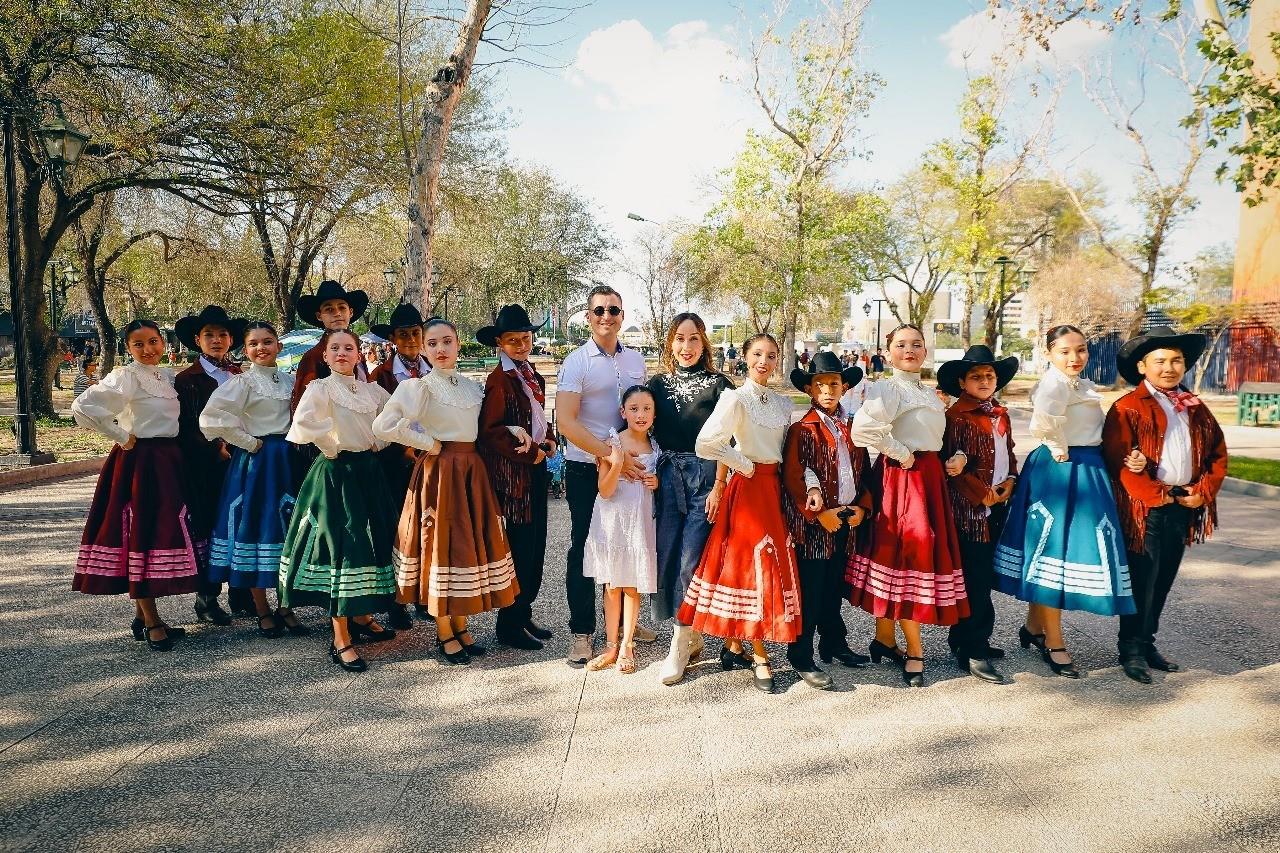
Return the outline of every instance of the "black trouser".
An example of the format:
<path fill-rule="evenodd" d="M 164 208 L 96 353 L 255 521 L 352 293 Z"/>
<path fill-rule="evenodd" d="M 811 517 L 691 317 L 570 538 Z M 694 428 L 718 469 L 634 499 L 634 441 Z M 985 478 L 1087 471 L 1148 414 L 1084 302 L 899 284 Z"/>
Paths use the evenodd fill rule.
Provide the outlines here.
<path fill-rule="evenodd" d="M 598 474 L 596 464 L 566 460 L 564 475 L 567 501 L 571 516 L 571 541 L 567 556 L 566 589 L 570 615 L 570 632 L 576 634 L 594 634 L 596 626 L 596 600 L 594 579 L 583 576 L 583 556 L 598 491 Z"/>
<path fill-rule="evenodd" d="M 1119 648 L 1121 657 L 1142 657 L 1154 643 L 1164 605 L 1178 572 L 1186 547 L 1185 542 L 1193 510 L 1175 503 L 1151 509 L 1148 514 L 1142 552 L 1127 553 L 1136 613 L 1119 617 Z"/>
<path fill-rule="evenodd" d="M 800 585 L 802 630 L 796 641 L 788 645 L 787 658 L 792 665 L 813 665 L 813 642 L 815 630 L 819 636 L 820 651 L 847 651 L 847 629 L 840 614 L 844 577 L 847 560 L 846 549 L 848 530 L 847 526 L 836 535 L 832 556 L 825 559 L 797 559 Z"/>
<path fill-rule="evenodd" d="M 950 628 L 948 640 L 952 651 L 961 658 L 986 659 L 995 623 L 995 614 L 992 596 L 994 581 L 994 553 L 1008 514 L 1007 504 L 997 504 L 991 508 L 991 514 L 988 519 L 989 537 L 987 542 L 969 541 L 963 538 L 959 540 L 963 575 L 970 614 Z"/>
<path fill-rule="evenodd" d="M 505 631 L 520 631 L 531 621 L 532 605 L 539 592 L 543 578 L 548 522 L 547 516 L 548 498 L 548 475 L 545 463 L 530 467 L 529 492 L 531 519 L 528 523 L 507 523 L 506 530 L 512 554 L 519 591 L 514 603 L 498 611 L 496 629 L 499 636 Z M 579 576 L 581 573 L 581 552 L 579 552 Z"/>

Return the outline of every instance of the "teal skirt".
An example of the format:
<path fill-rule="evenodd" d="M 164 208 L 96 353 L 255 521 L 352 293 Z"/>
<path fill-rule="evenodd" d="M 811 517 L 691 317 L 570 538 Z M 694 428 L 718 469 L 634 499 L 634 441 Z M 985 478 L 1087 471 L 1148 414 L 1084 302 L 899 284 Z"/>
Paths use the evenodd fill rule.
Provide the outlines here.
<path fill-rule="evenodd" d="M 334 461 L 319 455 L 312 464 L 300 488 L 283 546 L 279 571 L 279 594 L 282 607 L 317 606 L 327 609 L 331 616 L 346 617 L 385 612 L 394 598 L 396 589 L 392 555 L 399 509 L 391 503 L 380 464 L 372 451 L 343 452 Z"/>

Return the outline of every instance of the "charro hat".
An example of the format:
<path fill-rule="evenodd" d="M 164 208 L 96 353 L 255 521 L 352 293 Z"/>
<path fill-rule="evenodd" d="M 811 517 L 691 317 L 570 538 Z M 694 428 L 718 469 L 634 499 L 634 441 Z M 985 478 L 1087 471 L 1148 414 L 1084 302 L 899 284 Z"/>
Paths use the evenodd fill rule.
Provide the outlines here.
<path fill-rule="evenodd" d="M 806 387 L 811 383 L 814 376 L 822 374 L 839 374 L 846 385 L 855 386 L 861 381 L 864 375 L 862 369 L 856 366 L 844 367 L 837 356 L 833 353 L 826 351 L 820 351 L 811 357 L 806 368 L 795 367 L 790 374 L 790 379 L 795 387 L 801 391 L 805 391 Z"/>
<path fill-rule="evenodd" d="M 352 311 L 351 323 L 359 318 L 367 308 L 369 299 L 363 290 L 346 290 L 339 282 L 332 280 L 321 281 L 314 294 L 301 296 L 297 302 L 297 311 L 300 318 L 308 324 L 320 328 L 324 328 L 318 317 L 318 310 L 325 301 L 340 300 L 347 302 Z"/>
<path fill-rule="evenodd" d="M 1150 352 L 1159 349 L 1177 349 L 1182 353 L 1188 369 L 1200 358 L 1207 346 L 1207 336 L 1196 333 L 1179 334 L 1169 327 L 1162 326 L 1153 328 L 1124 343 L 1117 353 L 1117 365 L 1120 373 L 1127 382 L 1134 386 L 1139 385 L 1144 379 L 1138 368 L 1138 363 Z"/>
<path fill-rule="evenodd" d="M 227 329 L 232 337 L 232 350 L 242 345 L 247 319 L 231 318 L 222 306 L 208 305 L 197 314 L 185 316 L 175 323 L 175 336 L 188 348 L 194 350 L 199 349 L 196 339 L 203 328 L 212 325 Z"/>
<path fill-rule="evenodd" d="M 498 312 L 493 324 L 478 329 L 476 333 L 476 340 L 487 346 L 496 347 L 498 340 L 502 334 L 513 332 L 533 332 L 543 327 L 546 323 L 536 324 L 532 323 L 526 310 L 523 306 L 516 304 L 510 304 L 502 307 Z"/>
<path fill-rule="evenodd" d="M 997 360 L 990 348 L 985 345 L 979 344 L 970 347 L 961 358 L 943 363 L 937 370 L 937 387 L 952 397 L 960 397 L 963 392 L 960 383 L 969 370 L 977 366 L 988 365 L 995 368 L 997 379 L 997 391 L 1004 387 L 1014 376 L 1017 372 L 1020 362 L 1016 355 Z"/>
<path fill-rule="evenodd" d="M 416 326 L 421 327 L 424 321 L 416 307 L 410 304 L 400 304 L 392 312 L 386 324 L 375 324 L 370 326 L 370 332 L 385 340 L 390 340 L 393 333 L 397 330 Z"/>

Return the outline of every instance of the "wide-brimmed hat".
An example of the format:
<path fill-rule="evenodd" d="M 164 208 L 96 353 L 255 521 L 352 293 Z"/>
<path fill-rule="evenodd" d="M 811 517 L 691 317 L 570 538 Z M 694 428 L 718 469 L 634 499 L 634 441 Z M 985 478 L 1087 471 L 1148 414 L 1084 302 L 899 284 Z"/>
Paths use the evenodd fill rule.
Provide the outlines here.
<path fill-rule="evenodd" d="M 517 304 L 510 304 L 502 307 L 498 312 L 493 324 L 478 329 L 476 333 L 476 340 L 487 346 L 496 347 L 498 340 L 502 334 L 513 332 L 533 332 L 543 327 L 546 323 L 533 324 L 525 308 Z"/>
<path fill-rule="evenodd" d="M 302 320 L 312 326 L 323 328 L 323 324 L 318 320 L 318 311 L 323 303 L 330 300 L 341 300 L 347 302 L 352 311 L 351 323 L 359 318 L 367 308 L 369 301 L 367 294 L 361 290 L 346 290 L 339 282 L 332 280 L 321 281 L 314 294 L 301 296 L 297 301 L 297 313 Z"/>
<path fill-rule="evenodd" d="M 232 338 L 231 350 L 240 347 L 243 341 L 244 331 L 248 321 L 244 319 L 230 317 L 222 306 L 214 305 L 207 305 L 197 314 L 185 316 L 175 323 L 175 336 L 188 348 L 194 350 L 199 349 L 196 339 L 203 328 L 212 325 L 227 329 Z"/>
<path fill-rule="evenodd" d="M 386 324 L 374 324 L 370 326 L 370 331 L 375 335 L 389 342 L 394 331 L 405 328 L 422 327 L 424 320 L 416 307 L 410 304 L 401 304 L 396 307 L 391 314 Z"/>
<path fill-rule="evenodd" d="M 1117 366 L 1122 377 L 1136 388 L 1144 379 L 1138 368 L 1138 363 L 1150 352 L 1159 349 L 1178 349 L 1182 354 L 1188 369 L 1200 358 L 1207 346 L 1208 341 L 1206 336 L 1198 333 L 1187 333 L 1179 334 L 1169 327 L 1163 326 L 1153 328 L 1124 343 L 1117 353 Z"/>
<path fill-rule="evenodd" d="M 796 367 L 790 372 L 790 379 L 795 387 L 803 392 L 812 381 L 814 376 L 822 374 L 839 374 L 846 385 L 855 386 L 861 381 L 864 375 L 862 369 L 856 366 L 844 367 L 837 355 L 827 351 L 820 351 L 811 357 L 805 368 Z"/>
<path fill-rule="evenodd" d="M 1004 387 L 1016 374 L 1020 364 L 1018 356 L 1010 356 L 997 360 L 991 349 L 985 345 L 980 344 L 969 347 L 961 358 L 943 363 L 937 370 L 937 387 L 952 397 L 959 397 L 964 393 L 960 383 L 969 370 L 977 366 L 991 366 L 995 369 L 997 380 L 997 391 Z"/>

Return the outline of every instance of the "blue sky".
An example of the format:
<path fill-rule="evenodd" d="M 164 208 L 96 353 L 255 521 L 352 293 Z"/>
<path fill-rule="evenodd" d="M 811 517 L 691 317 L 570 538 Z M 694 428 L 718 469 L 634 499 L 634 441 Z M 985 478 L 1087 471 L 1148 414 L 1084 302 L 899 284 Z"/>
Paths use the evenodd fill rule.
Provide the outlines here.
<path fill-rule="evenodd" d="M 563 67 L 545 71 L 507 64 L 496 74 L 501 101 L 514 118 L 507 135 L 513 158 L 546 167 L 597 203 L 601 218 L 624 243 L 637 226 L 624 217 L 631 210 L 657 221 L 698 220 L 709 204 L 706 179 L 729 162 L 749 127 L 761 125 L 761 113 L 738 86 L 720 79 L 735 72 L 734 50 L 744 45 L 744 26 L 756 26 L 771 3 L 746 2 L 746 24 L 732 4 L 721 2 L 627 2 L 599 0 L 535 38 L 560 42 L 547 51 Z M 913 166 L 933 142 L 958 132 L 957 107 L 967 80 L 961 53 L 968 49 L 972 74 L 982 73 L 982 59 L 1007 40 L 979 0 L 932 0 L 912 3 L 883 0 L 870 6 L 864 37 L 865 65 L 886 81 L 861 127 L 864 157 L 851 164 L 845 179 L 860 186 L 889 183 Z M 1048 162 L 1068 175 L 1087 169 L 1103 178 L 1109 189 L 1109 217 L 1122 224 L 1135 222 L 1135 213 L 1126 202 L 1137 152 L 1082 92 L 1079 74 L 1067 73 L 1058 105 Z M 1211 177 L 1218 160 L 1212 152 L 1202 165 L 1194 187 L 1201 206 L 1173 233 L 1169 255 L 1175 261 L 1189 260 L 1203 246 L 1234 241 L 1237 229 L 1237 196 Z M 1062 33 L 1051 58 L 1035 50 L 1036 59 L 1063 67 L 1111 60 L 1121 89 L 1132 101 L 1139 95 L 1134 56 L 1143 46 L 1131 32 L 1110 35 L 1082 27 Z M 1155 141 L 1158 160 L 1176 149 L 1176 124 L 1185 104 L 1157 73 L 1148 76 L 1138 126 L 1162 128 Z M 1011 123 L 1014 136 L 1032 133 L 1046 105 L 1050 77 L 1027 63 L 1020 66 Z M 1040 98 L 1027 96 L 1030 80 L 1040 82 Z"/>

